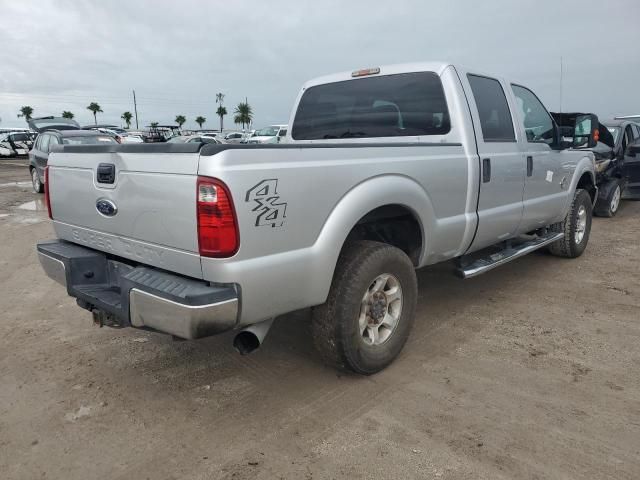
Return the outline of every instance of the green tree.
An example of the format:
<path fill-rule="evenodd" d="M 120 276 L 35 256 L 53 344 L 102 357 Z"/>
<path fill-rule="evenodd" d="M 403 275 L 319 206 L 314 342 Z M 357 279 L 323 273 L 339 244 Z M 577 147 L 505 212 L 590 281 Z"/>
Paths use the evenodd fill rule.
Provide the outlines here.
<path fill-rule="evenodd" d="M 179 125 L 180 129 L 182 126 L 186 121 L 186 117 L 182 115 L 177 115 L 174 121 Z"/>
<path fill-rule="evenodd" d="M 94 124 L 97 125 L 97 113 L 103 113 L 103 111 L 98 103 L 94 102 L 91 102 L 89 106 L 85 107 L 93 113 L 94 117 Z"/>
<path fill-rule="evenodd" d="M 126 129 L 130 128 L 131 123 L 133 116 L 130 111 L 126 111 L 121 115 L 121 119 L 124 120 L 127 126 Z"/>
<path fill-rule="evenodd" d="M 27 122 L 32 119 L 33 109 L 31 106 L 22 106 L 20 110 L 20 112 L 17 116 L 18 118 L 23 117 L 24 117 Z"/>
<path fill-rule="evenodd" d="M 196 116 L 195 122 L 199 125 L 200 129 L 202 129 L 202 125 L 206 122 L 206 118 L 202 116 L 198 116 L 197 118 Z"/>
<path fill-rule="evenodd" d="M 217 108 L 216 113 L 220 119 L 220 132 L 222 132 L 223 128 L 223 118 L 226 114 L 227 116 L 227 111 L 225 107 L 221 105 Z"/>
<path fill-rule="evenodd" d="M 74 114 L 72 112 L 68 111 L 63 111 L 62 113 L 62 117 L 68 119 L 72 119 L 74 118 Z"/>
<path fill-rule="evenodd" d="M 227 111 L 225 107 L 223 105 L 223 101 L 225 96 L 226 95 L 221 92 L 220 92 L 216 94 L 216 103 L 220 105 L 216 111 L 216 113 L 220 119 L 220 132 L 224 131 L 223 130 L 223 118 L 226 114 L 227 116 Z"/>
<path fill-rule="evenodd" d="M 151 128 L 157 128 L 159 124 L 159 122 L 151 122 L 150 125 Z"/>
<path fill-rule="evenodd" d="M 247 101 L 238 103 L 234 113 L 234 123 L 238 124 L 242 124 L 242 128 L 244 129 L 246 125 L 250 125 L 253 119 L 253 112 L 251 107 Z"/>

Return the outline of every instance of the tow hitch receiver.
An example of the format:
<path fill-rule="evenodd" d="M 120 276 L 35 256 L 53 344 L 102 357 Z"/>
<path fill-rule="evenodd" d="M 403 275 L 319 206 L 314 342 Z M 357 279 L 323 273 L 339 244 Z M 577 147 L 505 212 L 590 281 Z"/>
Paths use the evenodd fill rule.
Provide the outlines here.
<path fill-rule="evenodd" d="M 122 328 L 126 326 L 120 323 L 115 315 L 96 309 L 91 310 L 94 325 L 101 327 L 105 326 L 113 328 Z"/>

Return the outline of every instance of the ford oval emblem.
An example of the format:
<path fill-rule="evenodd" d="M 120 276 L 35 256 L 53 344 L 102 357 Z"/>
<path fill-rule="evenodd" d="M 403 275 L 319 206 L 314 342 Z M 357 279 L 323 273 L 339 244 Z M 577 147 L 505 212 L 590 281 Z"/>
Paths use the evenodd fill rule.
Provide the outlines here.
<path fill-rule="evenodd" d="M 112 217 L 116 215 L 118 211 L 117 207 L 114 202 L 110 200 L 102 198 L 97 200 L 96 205 L 96 209 L 98 212 L 100 214 L 107 217 Z"/>

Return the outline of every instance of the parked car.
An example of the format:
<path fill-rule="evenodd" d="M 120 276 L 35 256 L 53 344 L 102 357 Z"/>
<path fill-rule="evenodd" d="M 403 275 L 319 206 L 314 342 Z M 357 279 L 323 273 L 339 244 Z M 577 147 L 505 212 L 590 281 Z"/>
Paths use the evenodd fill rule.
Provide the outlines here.
<path fill-rule="evenodd" d="M 123 128 L 116 125 L 108 124 L 88 124 L 90 125 L 85 125 L 80 128 L 85 129 L 107 129 L 120 134 L 126 134 L 127 130 Z"/>
<path fill-rule="evenodd" d="M 34 145 L 29 154 L 29 167 L 33 188 L 36 193 L 43 193 L 46 180 L 45 169 L 48 163 L 49 155 L 55 145 L 99 145 L 118 144 L 113 137 L 97 131 L 80 129 L 79 125 L 74 120 L 54 117 L 43 117 L 29 120 L 29 125 L 34 131 L 39 132 Z"/>
<path fill-rule="evenodd" d="M 170 139 L 167 143 L 196 143 L 217 144 L 221 144 L 222 142 L 214 137 L 205 135 L 189 135 L 185 136 L 177 136 Z"/>
<path fill-rule="evenodd" d="M 227 133 L 224 137 L 224 141 L 227 143 L 239 143 L 243 140 L 244 136 L 244 134 L 240 132 L 229 132 L 231 133 Z"/>
<path fill-rule="evenodd" d="M 32 132 L 10 132 L 8 133 L 0 134 L 0 156 L 7 156 L 11 157 L 28 155 L 29 150 L 33 147 L 33 142 L 36 136 L 36 134 Z"/>
<path fill-rule="evenodd" d="M 624 174 L 628 181 L 626 188 L 623 193 L 623 199 L 629 199 L 640 200 L 640 139 L 636 139 L 635 141 L 627 146 L 625 153 L 625 158 L 623 168 Z"/>
<path fill-rule="evenodd" d="M 167 141 L 173 137 L 181 135 L 181 130 L 179 126 L 175 125 L 160 125 L 156 126 L 152 126 L 148 127 L 148 131 L 145 133 L 144 140 L 145 143 L 162 143 Z"/>
<path fill-rule="evenodd" d="M 120 131 L 100 127 L 96 128 L 95 127 L 90 130 L 94 130 L 110 136 L 115 139 L 119 143 L 144 143 L 143 137 L 136 135 L 131 135 L 123 129 L 119 129 Z"/>
<path fill-rule="evenodd" d="M 48 276 L 64 285 L 67 292 L 102 325 L 139 327 L 191 339 L 235 329 L 234 347 L 243 354 L 259 347 L 276 316 L 311 306 L 314 343 L 327 363 L 362 374 L 372 374 L 384 368 L 399 354 L 411 331 L 418 292 L 415 268 L 455 259 L 460 277 L 474 277 L 535 250 L 547 247 L 553 255 L 575 259 L 585 251 L 590 235 L 592 206 L 596 195 L 594 154 L 567 147 L 551 115 L 532 91 L 522 85 L 446 63 L 420 63 L 359 70 L 322 77 L 304 84 L 294 107 L 285 145 L 204 145 L 200 143 L 128 146 L 108 145 L 79 148 L 65 144 L 50 157 L 47 204 L 58 239 L 37 244 L 39 260 Z M 69 168 L 82 164 L 82 171 L 70 176 Z M 595 145 L 594 132 L 590 133 L 586 143 Z"/>
<path fill-rule="evenodd" d="M 273 125 L 256 131 L 251 137 L 247 139 L 247 143 L 252 144 L 258 144 L 279 143 L 286 135 L 287 129 L 287 125 Z"/>
<path fill-rule="evenodd" d="M 623 120 L 608 120 L 603 123 L 612 137 L 612 141 L 610 145 L 601 142 L 593 150 L 596 156 L 596 168 L 598 175 L 599 197 L 593 212 L 598 216 L 613 216 L 617 213 L 619 205 L 629 181 L 629 175 L 634 168 L 625 168 L 625 164 L 628 160 L 633 164 L 634 160 L 624 155 L 628 147 L 640 138 L 640 125 L 635 121 Z"/>

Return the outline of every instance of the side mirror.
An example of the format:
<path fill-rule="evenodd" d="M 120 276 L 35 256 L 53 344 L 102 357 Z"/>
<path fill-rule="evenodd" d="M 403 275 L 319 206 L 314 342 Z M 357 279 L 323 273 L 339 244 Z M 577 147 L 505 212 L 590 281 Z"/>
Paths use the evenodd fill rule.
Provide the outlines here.
<path fill-rule="evenodd" d="M 600 135 L 599 128 L 599 123 L 597 119 L 594 120 L 595 115 L 587 114 L 583 114 L 576 117 L 575 126 L 573 133 L 573 141 L 572 148 L 592 148 L 596 146 L 599 140 Z"/>

